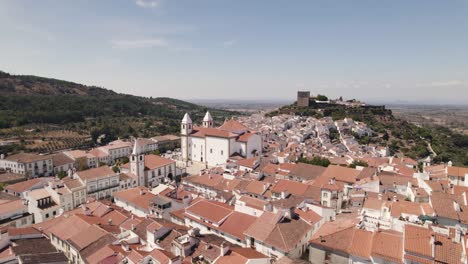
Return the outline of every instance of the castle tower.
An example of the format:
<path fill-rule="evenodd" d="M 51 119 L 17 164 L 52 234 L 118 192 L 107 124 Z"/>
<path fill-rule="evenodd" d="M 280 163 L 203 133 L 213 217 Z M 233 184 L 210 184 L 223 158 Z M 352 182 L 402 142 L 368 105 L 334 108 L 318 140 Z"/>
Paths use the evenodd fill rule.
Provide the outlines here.
<path fill-rule="evenodd" d="M 134 145 L 134 147 L 132 153 L 130 157 L 130 167 L 131 173 L 132 173 L 138 177 L 138 186 L 144 186 L 146 185 L 145 181 L 144 168 L 145 168 L 144 161 L 144 155 L 142 154 L 138 144 L 138 140 L 136 138 Z"/>
<path fill-rule="evenodd" d="M 186 113 L 183 118 L 181 124 L 181 143 L 182 159 L 187 162 L 189 159 L 189 137 L 192 131 L 192 121 L 188 113 Z"/>
<path fill-rule="evenodd" d="M 205 116 L 203 120 L 203 127 L 208 128 L 213 127 L 213 119 L 210 113 L 208 112 L 210 111 L 207 111 Z"/>
<path fill-rule="evenodd" d="M 307 107 L 309 106 L 310 92 L 308 91 L 298 91 L 297 96 L 297 106 L 300 107 Z"/>

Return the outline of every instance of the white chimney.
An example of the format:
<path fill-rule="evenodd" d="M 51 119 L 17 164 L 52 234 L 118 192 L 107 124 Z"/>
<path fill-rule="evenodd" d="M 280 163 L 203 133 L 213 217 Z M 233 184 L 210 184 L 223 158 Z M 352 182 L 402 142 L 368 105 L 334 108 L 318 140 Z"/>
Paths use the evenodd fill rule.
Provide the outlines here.
<path fill-rule="evenodd" d="M 378 200 L 382 200 L 382 194 L 380 192 L 378 195 Z"/>
<path fill-rule="evenodd" d="M 453 242 L 457 243 L 461 243 L 461 228 L 459 224 L 457 224 L 455 228 L 455 236 L 453 240 Z"/>
<path fill-rule="evenodd" d="M 435 255 L 435 235 L 433 234 L 431 234 L 430 244 L 432 252 L 432 257 L 436 256 Z"/>
<path fill-rule="evenodd" d="M 224 256 L 228 253 L 229 249 L 229 247 L 224 241 L 221 245 L 220 256 Z"/>

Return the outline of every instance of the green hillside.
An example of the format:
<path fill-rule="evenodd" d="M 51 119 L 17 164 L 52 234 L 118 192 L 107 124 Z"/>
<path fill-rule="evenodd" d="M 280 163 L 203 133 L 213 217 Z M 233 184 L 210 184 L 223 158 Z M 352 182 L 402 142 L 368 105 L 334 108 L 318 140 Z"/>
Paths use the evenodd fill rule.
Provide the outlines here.
<path fill-rule="evenodd" d="M 224 119 L 240 113 L 235 112 L 213 109 L 179 100 L 168 98 L 149 98 L 117 93 L 111 90 L 59 80 L 34 76 L 20 75 L 12 75 L 0 71 L 0 130 L 0 136 L 6 137 L 11 135 L 12 128 L 33 126 L 54 125 L 64 129 L 76 131 L 87 131 L 94 137 L 101 133 L 110 135 L 109 140 L 119 137 L 138 136 L 153 136 L 157 134 L 179 133 L 179 122 L 185 113 L 189 111 L 194 122 L 200 121 L 208 109 L 217 123 L 221 123 Z"/>

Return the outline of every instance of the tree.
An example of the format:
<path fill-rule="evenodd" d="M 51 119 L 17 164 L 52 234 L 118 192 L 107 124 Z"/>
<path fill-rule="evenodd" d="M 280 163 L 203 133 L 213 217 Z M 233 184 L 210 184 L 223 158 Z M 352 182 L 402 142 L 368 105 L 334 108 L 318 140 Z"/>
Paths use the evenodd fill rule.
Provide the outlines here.
<path fill-rule="evenodd" d="M 67 176 L 66 172 L 64 171 L 60 171 L 57 175 L 58 178 L 61 179 L 62 179 Z"/>
<path fill-rule="evenodd" d="M 299 164 L 300 163 L 303 163 L 320 166 L 324 167 L 328 167 L 331 163 L 327 158 L 324 158 L 316 156 L 310 160 L 302 157 L 298 159 Z"/>
<path fill-rule="evenodd" d="M 318 94 L 316 98 L 318 101 L 328 101 L 328 97 L 324 95 Z"/>
<path fill-rule="evenodd" d="M 359 160 L 355 160 L 347 167 L 352 168 L 356 168 L 358 166 L 364 167 L 368 167 L 368 163 L 364 161 Z"/>

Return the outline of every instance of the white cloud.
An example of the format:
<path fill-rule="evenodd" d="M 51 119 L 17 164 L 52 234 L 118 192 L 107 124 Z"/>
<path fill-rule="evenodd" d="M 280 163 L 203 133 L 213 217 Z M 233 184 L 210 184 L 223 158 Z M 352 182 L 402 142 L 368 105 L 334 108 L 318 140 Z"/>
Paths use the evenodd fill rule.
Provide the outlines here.
<path fill-rule="evenodd" d="M 233 39 L 234 40 L 229 40 L 225 41 L 222 43 L 224 47 L 230 47 L 234 46 L 237 42 L 237 41 Z"/>
<path fill-rule="evenodd" d="M 463 81 L 459 80 L 448 80 L 444 81 L 440 81 L 428 83 L 422 84 L 418 86 L 425 87 L 450 87 L 463 85 L 465 84 Z"/>
<path fill-rule="evenodd" d="M 155 8 L 160 6 L 162 2 L 162 0 L 136 0 L 136 4 L 141 7 L 146 8 Z"/>
<path fill-rule="evenodd" d="M 169 44 L 167 40 L 160 38 L 155 38 L 151 39 L 147 39 L 127 40 L 117 40 L 111 41 L 112 47 L 116 49 L 121 49 L 125 50 L 130 49 L 151 48 L 165 48 L 169 47 Z"/>

